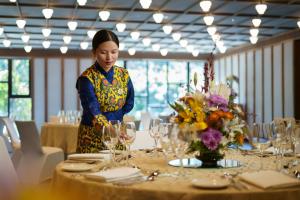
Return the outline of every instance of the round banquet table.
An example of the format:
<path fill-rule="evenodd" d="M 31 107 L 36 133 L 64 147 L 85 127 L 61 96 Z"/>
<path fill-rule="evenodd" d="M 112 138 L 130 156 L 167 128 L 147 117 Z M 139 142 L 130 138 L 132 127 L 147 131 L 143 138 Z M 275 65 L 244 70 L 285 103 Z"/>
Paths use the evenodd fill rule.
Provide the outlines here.
<path fill-rule="evenodd" d="M 232 154 L 227 154 L 226 158 L 240 160 L 244 167 L 237 168 L 201 169 L 200 168 L 194 169 L 191 168 L 185 169 L 188 175 L 184 177 L 177 177 L 163 176 L 163 174 L 177 172 L 178 168 L 167 165 L 163 155 L 155 156 L 151 153 L 146 153 L 140 150 L 132 152 L 133 158 L 130 159 L 130 163 L 139 167 L 147 176 L 151 171 L 159 169 L 162 174 L 156 177 L 154 181 L 148 181 L 131 185 L 121 186 L 110 184 L 112 183 L 99 182 L 87 179 L 80 173 L 62 171 L 61 164 L 57 166 L 53 179 L 53 187 L 54 191 L 59 191 L 68 198 L 77 199 L 83 199 L 104 200 L 108 199 L 115 200 L 127 200 L 132 199 L 139 200 L 143 200 L 147 199 L 152 200 L 156 199 L 165 200 L 197 200 L 201 199 L 208 200 L 214 200 L 218 199 L 223 200 L 236 200 L 240 199 L 247 200 L 253 199 L 254 200 L 295 200 L 300 198 L 300 187 L 266 190 L 261 189 L 253 185 L 247 184 L 247 189 L 236 188 L 231 185 L 223 189 L 202 189 L 193 187 L 191 182 L 194 178 L 215 177 L 220 177 L 226 172 L 230 173 L 253 170 L 260 164 L 258 157 L 253 155 L 244 156 L 236 153 Z M 263 159 L 265 167 L 270 168 L 274 168 L 274 155 Z"/>

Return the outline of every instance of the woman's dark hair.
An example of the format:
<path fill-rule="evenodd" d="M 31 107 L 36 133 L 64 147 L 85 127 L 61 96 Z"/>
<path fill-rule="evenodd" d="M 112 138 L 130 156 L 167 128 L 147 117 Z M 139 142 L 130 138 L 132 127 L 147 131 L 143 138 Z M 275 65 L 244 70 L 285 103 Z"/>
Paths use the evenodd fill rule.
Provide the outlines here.
<path fill-rule="evenodd" d="M 108 41 L 112 41 L 116 43 L 119 48 L 119 40 L 116 34 L 109 30 L 103 29 L 101 30 L 99 30 L 94 36 L 92 42 L 92 47 L 93 51 L 97 51 L 96 50 L 100 44 Z"/>

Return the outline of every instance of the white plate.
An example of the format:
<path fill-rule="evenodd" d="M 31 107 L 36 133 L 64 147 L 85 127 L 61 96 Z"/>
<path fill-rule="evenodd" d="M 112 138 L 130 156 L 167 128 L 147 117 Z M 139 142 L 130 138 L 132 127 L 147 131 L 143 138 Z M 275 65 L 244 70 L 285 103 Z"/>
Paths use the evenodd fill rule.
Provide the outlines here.
<path fill-rule="evenodd" d="M 200 178 L 198 179 L 194 179 L 192 180 L 192 184 L 194 187 L 201 188 L 215 189 L 219 189 L 228 187 L 230 183 L 229 180 L 225 179 L 217 178 Z"/>
<path fill-rule="evenodd" d="M 76 172 L 88 171 L 94 168 L 95 166 L 95 165 L 84 163 L 63 163 L 61 169 L 65 171 Z"/>

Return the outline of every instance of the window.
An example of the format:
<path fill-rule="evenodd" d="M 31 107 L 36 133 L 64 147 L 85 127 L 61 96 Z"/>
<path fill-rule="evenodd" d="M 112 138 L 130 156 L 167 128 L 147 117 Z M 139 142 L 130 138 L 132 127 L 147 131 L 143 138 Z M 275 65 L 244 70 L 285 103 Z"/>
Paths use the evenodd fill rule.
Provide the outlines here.
<path fill-rule="evenodd" d="M 179 61 L 153 60 L 128 60 L 124 62 L 125 66 L 128 70 L 135 89 L 135 105 L 130 114 L 135 116 L 136 118 L 140 118 L 140 112 L 150 111 L 152 115 L 157 116 L 165 112 L 169 114 L 172 112 L 168 104 L 170 102 L 174 102 L 179 96 L 183 96 L 194 84 L 189 84 L 189 80 L 193 77 L 194 72 L 197 72 L 198 80 L 197 88 L 201 90 L 203 73 L 203 61 L 195 61 L 191 62 Z"/>
<path fill-rule="evenodd" d="M 31 112 L 32 114 L 32 103 L 30 91 L 30 67 L 28 59 L 0 59 L 0 90 L 1 94 L 0 99 L 0 116 L 12 116 L 19 120 L 30 120 L 32 117 Z"/>

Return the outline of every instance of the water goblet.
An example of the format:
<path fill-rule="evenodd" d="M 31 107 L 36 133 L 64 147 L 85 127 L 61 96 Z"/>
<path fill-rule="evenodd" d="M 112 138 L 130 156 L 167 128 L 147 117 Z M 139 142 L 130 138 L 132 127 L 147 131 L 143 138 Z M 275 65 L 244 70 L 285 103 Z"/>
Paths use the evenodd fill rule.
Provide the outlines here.
<path fill-rule="evenodd" d="M 156 157 L 158 153 L 157 148 L 159 137 L 159 126 L 162 122 L 162 120 L 157 118 L 158 119 L 152 119 L 152 121 L 150 127 L 149 133 L 150 135 L 154 140 L 155 144 L 154 150 L 154 154 Z"/>
<path fill-rule="evenodd" d="M 126 150 L 126 165 L 129 166 L 129 162 L 130 148 L 131 145 L 134 141 L 136 137 L 136 130 L 135 123 L 133 122 L 126 122 L 121 125 L 121 129 L 119 133 L 119 140 L 124 146 L 125 144 Z"/>

